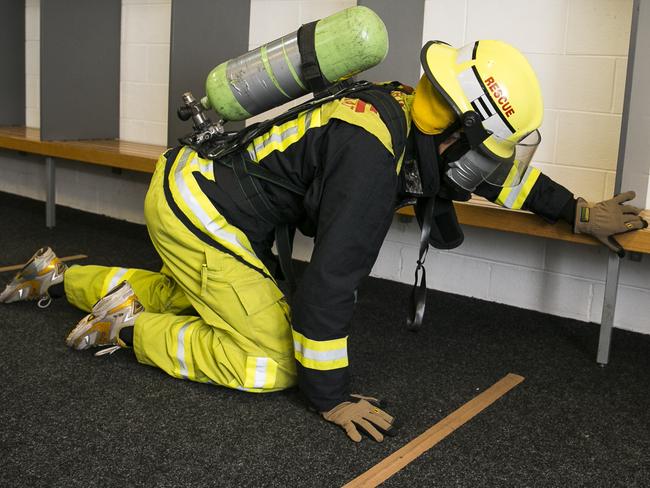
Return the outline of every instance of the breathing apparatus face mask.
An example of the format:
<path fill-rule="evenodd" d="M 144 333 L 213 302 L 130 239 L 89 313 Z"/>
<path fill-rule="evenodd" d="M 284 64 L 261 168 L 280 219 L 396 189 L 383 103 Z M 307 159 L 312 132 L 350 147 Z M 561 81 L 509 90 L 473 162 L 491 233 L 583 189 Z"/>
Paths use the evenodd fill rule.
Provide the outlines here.
<path fill-rule="evenodd" d="M 450 181 L 464 190 L 472 192 L 483 182 L 499 187 L 513 187 L 519 185 L 541 140 L 540 132 L 536 130 L 525 136 L 521 141 L 515 142 L 504 140 L 480 127 L 471 131 L 461 131 L 458 140 L 443 152 L 442 159 L 446 166 L 445 174 Z M 511 154 L 501 158 L 486 148 L 485 142 L 490 142 L 492 146 L 496 144 Z M 469 119 L 470 114 L 464 114 L 465 122 Z"/>
<path fill-rule="evenodd" d="M 430 111 L 429 119 L 439 112 L 440 97 L 460 120 L 461 136 L 465 138 L 466 152 L 461 151 L 458 147 L 443 158 L 448 166 L 444 170 L 445 180 L 466 191 L 472 192 L 483 182 L 500 187 L 511 187 L 519 184 L 541 139 L 537 128 L 541 125 L 543 106 L 540 87 L 535 74 L 525 57 L 515 48 L 500 41 L 480 40 L 457 49 L 438 41 L 429 41 L 421 50 L 421 62 L 434 96 L 424 90 L 422 97 L 430 99 L 429 108 L 422 104 L 418 107 L 419 113 L 414 115 L 414 122 L 428 121 L 426 109 Z M 423 128 L 436 128 L 440 125 L 429 124 Z"/>
<path fill-rule="evenodd" d="M 519 141 L 515 141 L 511 138 L 504 139 L 482 126 L 480 115 L 472 111 L 463 114 L 461 118 L 461 131 L 456 135 L 457 139 L 442 153 L 442 159 L 446 166 L 445 174 L 449 180 L 464 190 L 472 192 L 483 182 L 500 187 L 511 187 L 519 185 L 542 138 L 538 130 L 526 135 Z M 499 151 L 500 155 L 495 153 L 495 148 Z"/>

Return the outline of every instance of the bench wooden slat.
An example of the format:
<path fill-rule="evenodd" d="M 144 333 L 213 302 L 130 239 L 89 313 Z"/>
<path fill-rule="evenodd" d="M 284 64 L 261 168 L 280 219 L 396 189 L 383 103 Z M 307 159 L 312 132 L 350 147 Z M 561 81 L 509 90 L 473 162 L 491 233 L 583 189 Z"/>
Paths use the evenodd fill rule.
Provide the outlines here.
<path fill-rule="evenodd" d="M 473 199 L 466 203 L 454 202 L 459 221 L 462 225 L 466 225 L 541 237 L 584 244 L 601 245 L 598 241 L 590 236 L 579 234 L 574 234 L 570 225 L 565 222 L 561 221 L 556 224 L 549 224 L 540 217 L 528 212 L 506 209 L 481 199 Z M 650 253 L 650 228 L 617 236 L 617 241 L 629 252 Z M 415 216 L 413 207 L 405 207 L 397 211 L 399 215 Z M 642 214 L 650 220 L 650 212 L 646 211 Z"/>
<path fill-rule="evenodd" d="M 167 149 L 163 146 L 152 145 L 116 140 L 64 141 L 41 141 L 39 129 L 20 127 L 0 127 L 0 148 L 8 149 L 47 156 L 149 173 L 153 172 L 158 157 Z M 568 224 L 561 222 L 555 225 L 548 224 L 542 219 L 528 212 L 516 211 L 501 208 L 483 199 L 476 198 L 467 203 L 455 203 L 460 223 L 466 225 L 585 244 L 600 245 L 596 240 L 588 236 L 574 234 Z M 642 231 L 619 235 L 618 240 L 628 251 L 644 253 L 650 253 L 650 228 Z M 403 215 L 414 216 L 413 207 L 406 207 L 397 212 Z M 650 213 L 645 214 L 650 218 Z"/>
<path fill-rule="evenodd" d="M 143 144 L 116 140 L 60 141 L 40 141 L 40 130 L 21 127 L 0 127 L 0 147 L 24 152 L 59 158 L 148 173 L 152 173 L 155 167 L 155 163 L 162 152 L 167 148 L 163 146 Z"/>

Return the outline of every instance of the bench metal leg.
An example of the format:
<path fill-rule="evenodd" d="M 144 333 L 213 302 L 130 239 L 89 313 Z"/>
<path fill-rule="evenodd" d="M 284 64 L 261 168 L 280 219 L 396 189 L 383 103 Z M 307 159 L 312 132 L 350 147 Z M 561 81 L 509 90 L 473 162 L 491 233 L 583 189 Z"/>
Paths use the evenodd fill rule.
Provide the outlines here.
<path fill-rule="evenodd" d="M 619 278 L 620 264 L 620 259 L 617 254 L 610 252 L 609 254 L 603 306 L 600 330 L 599 343 L 597 357 L 597 362 L 602 366 L 606 365 L 609 359 L 612 331 L 614 320 L 616 302 Z"/>
<path fill-rule="evenodd" d="M 46 157 L 45 165 L 46 175 L 46 227 L 51 228 L 55 226 L 56 215 L 55 214 L 56 195 L 55 178 L 55 163 L 53 157 Z"/>

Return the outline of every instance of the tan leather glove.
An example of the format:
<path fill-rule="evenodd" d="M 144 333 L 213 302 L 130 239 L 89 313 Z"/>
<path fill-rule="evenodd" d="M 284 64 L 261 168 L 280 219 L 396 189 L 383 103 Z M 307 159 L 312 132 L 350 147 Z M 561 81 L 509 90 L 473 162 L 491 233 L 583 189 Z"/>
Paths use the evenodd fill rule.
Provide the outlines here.
<path fill-rule="evenodd" d="M 643 209 L 630 205 L 624 205 L 625 202 L 632 200 L 636 196 L 634 191 L 628 191 L 608 200 L 596 203 L 590 203 L 581 198 L 577 199 L 574 232 L 592 235 L 602 243 L 623 258 L 625 252 L 622 247 L 612 236 L 618 234 L 645 228 L 649 225 L 639 214 Z"/>
<path fill-rule="evenodd" d="M 353 402 L 347 401 L 341 403 L 332 409 L 326 412 L 320 412 L 324 419 L 337 425 L 343 428 L 348 436 L 355 442 L 360 442 L 362 437 L 358 429 L 359 426 L 364 430 L 377 442 L 382 442 L 384 438 L 383 434 L 394 435 L 393 426 L 394 418 L 379 408 L 379 400 L 372 397 L 365 397 L 361 395 L 350 395 L 360 400 Z"/>

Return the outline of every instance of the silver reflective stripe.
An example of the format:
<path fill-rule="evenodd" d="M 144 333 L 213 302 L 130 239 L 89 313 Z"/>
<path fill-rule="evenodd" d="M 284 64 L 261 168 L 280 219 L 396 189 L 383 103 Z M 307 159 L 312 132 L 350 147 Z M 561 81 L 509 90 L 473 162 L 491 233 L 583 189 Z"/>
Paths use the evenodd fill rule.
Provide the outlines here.
<path fill-rule="evenodd" d="M 122 280 L 124 276 L 128 271 L 128 269 L 124 268 L 120 268 L 111 280 L 108 286 L 108 290 L 106 291 L 109 291 L 116 287 Z"/>
<path fill-rule="evenodd" d="M 458 50 L 456 62 L 458 65 L 471 60 L 475 43 L 470 44 L 466 45 Z"/>
<path fill-rule="evenodd" d="M 268 362 L 268 358 L 262 357 L 258 357 L 260 358 L 256 358 L 256 362 L 255 375 L 253 385 L 254 388 L 263 388 L 265 384 L 266 380 L 267 366 Z"/>
<path fill-rule="evenodd" d="M 298 129 L 297 125 L 288 128 L 279 134 L 275 133 L 271 133 L 269 137 L 264 140 L 261 144 L 255 146 L 255 151 L 258 152 L 262 150 L 272 143 L 282 143 L 285 139 L 298 133 Z"/>
<path fill-rule="evenodd" d="M 505 201 L 504 206 L 508 208 L 513 208 L 514 204 L 521 193 L 524 189 L 525 185 L 533 170 L 533 167 L 529 167 L 518 185 L 512 188 Z"/>
<path fill-rule="evenodd" d="M 273 142 L 281 142 L 288 137 L 298 133 L 298 125 L 286 129 L 283 133 L 277 134 L 273 134 L 266 140 L 256 146 L 252 143 L 248 146 L 247 151 L 252 161 L 258 162 L 257 151 L 261 151 L 269 144 Z M 311 128 L 313 110 L 309 110 L 305 115 L 304 131 L 306 131 Z"/>
<path fill-rule="evenodd" d="M 188 371 L 187 366 L 185 362 L 185 333 L 191 323 L 187 323 L 179 329 L 178 338 L 177 357 L 179 364 L 179 372 L 182 377 L 186 379 L 188 378 Z"/>
<path fill-rule="evenodd" d="M 318 361 L 332 361 L 347 358 L 347 348 L 344 348 L 327 351 L 317 351 L 306 347 L 299 343 L 298 341 L 294 340 L 294 348 L 303 358 Z"/>
<path fill-rule="evenodd" d="M 492 132 L 498 136 L 502 139 L 506 139 L 512 136 L 513 132 L 507 126 L 503 121 L 501 117 L 496 113 L 483 121 L 483 126 L 488 130 Z"/>
<path fill-rule="evenodd" d="M 307 112 L 305 116 L 305 131 L 311 127 L 311 122 L 313 109 Z"/>
<path fill-rule="evenodd" d="M 476 75 L 472 69 L 468 69 L 458 74 L 458 80 L 465 94 L 470 102 L 480 98 L 485 95 L 481 81 L 477 79 Z M 498 112 L 498 108 L 494 107 L 494 102 L 491 97 L 486 97 L 482 99 L 489 101 L 492 105 L 494 109 L 494 113 L 483 121 L 483 126 L 501 138 L 506 139 L 512 136 L 513 132 L 504 122 Z"/>
<path fill-rule="evenodd" d="M 192 212 L 198 219 L 208 233 L 220 240 L 225 241 L 235 246 L 251 258 L 257 259 L 256 255 L 247 249 L 238 239 L 236 235 L 226 231 L 213 220 L 209 216 L 203 209 L 195 198 L 186 184 L 182 171 L 186 164 L 190 154 L 194 154 L 190 150 L 186 149 L 182 156 L 175 173 L 175 182 L 183 199 Z M 201 166 L 207 171 L 212 171 L 212 162 Z M 190 164 L 196 160 L 198 162 L 197 158 L 193 155 L 193 159 Z"/>
<path fill-rule="evenodd" d="M 468 100 L 473 100 L 479 97 L 484 94 L 482 86 L 475 76 L 474 71 L 470 68 L 469 68 L 459 73 L 457 77 L 460 84 L 462 88 L 464 93 Z"/>

